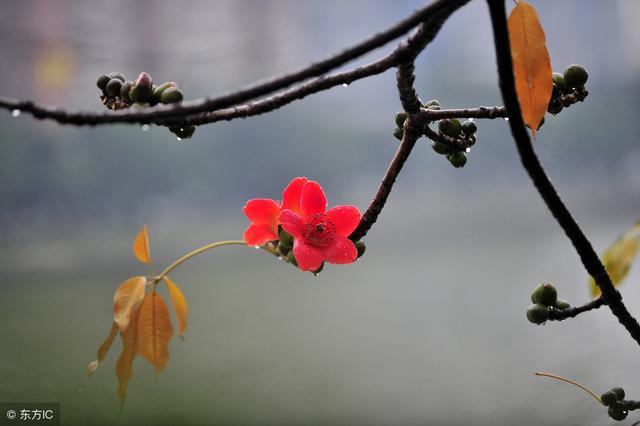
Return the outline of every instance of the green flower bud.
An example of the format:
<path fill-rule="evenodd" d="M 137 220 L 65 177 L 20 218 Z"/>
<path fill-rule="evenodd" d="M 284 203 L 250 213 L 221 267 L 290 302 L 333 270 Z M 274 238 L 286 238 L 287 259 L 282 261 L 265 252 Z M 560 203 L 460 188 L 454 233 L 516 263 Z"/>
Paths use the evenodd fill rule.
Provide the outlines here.
<path fill-rule="evenodd" d="M 150 107 L 150 104 L 147 102 L 134 102 L 131 106 L 131 108 L 136 109 L 142 109 Z"/>
<path fill-rule="evenodd" d="M 366 250 L 366 246 L 364 242 L 365 241 L 360 240 L 354 243 L 354 244 L 357 250 L 358 256 L 357 254 L 357 258 L 359 258 L 364 254 Z"/>
<path fill-rule="evenodd" d="M 138 77 L 138 78 L 130 90 L 129 95 L 132 101 L 137 102 L 149 102 L 151 99 L 153 83 L 149 74 L 142 72 Z"/>
<path fill-rule="evenodd" d="M 279 239 L 279 245 L 289 247 L 289 248 L 293 246 L 294 239 L 292 235 L 287 232 L 282 228 L 281 227 L 278 233 Z"/>
<path fill-rule="evenodd" d="M 529 306 L 526 313 L 527 319 L 531 322 L 535 324 L 542 324 L 548 320 L 549 315 L 549 311 L 547 307 L 539 303 Z"/>
<path fill-rule="evenodd" d="M 440 110 L 442 109 L 440 105 L 438 104 L 432 104 L 428 106 L 427 105 L 426 109 L 433 110 Z"/>
<path fill-rule="evenodd" d="M 280 244 L 279 243 L 278 248 L 279 250 L 281 255 L 285 258 L 292 249 L 292 247 L 284 246 Z"/>
<path fill-rule="evenodd" d="M 125 82 L 126 79 L 125 78 L 123 74 L 119 72 L 112 72 L 107 75 L 112 79 L 115 78 L 121 80 L 121 82 Z"/>
<path fill-rule="evenodd" d="M 616 395 L 617 400 L 620 401 L 624 400 L 625 396 L 625 392 L 623 388 L 619 387 L 616 387 L 611 389 L 611 392 L 615 393 Z"/>
<path fill-rule="evenodd" d="M 562 310 L 564 309 L 568 309 L 571 307 L 569 302 L 565 300 L 561 299 L 558 299 L 555 303 L 555 308 L 558 309 Z"/>
<path fill-rule="evenodd" d="M 455 151 L 447 155 L 446 157 L 452 165 L 456 168 L 460 168 L 464 167 L 467 161 L 467 158 L 464 152 L 459 151 Z"/>
<path fill-rule="evenodd" d="M 447 145 L 443 143 L 434 141 L 431 145 L 432 149 L 437 153 L 441 155 L 446 155 L 452 153 L 452 148 Z"/>
<path fill-rule="evenodd" d="M 477 129 L 477 125 L 473 121 L 467 120 L 462 125 L 462 132 L 466 135 L 468 136 L 473 134 L 476 133 Z"/>
<path fill-rule="evenodd" d="M 608 413 L 611 418 L 617 421 L 621 421 L 625 419 L 628 415 L 628 411 L 624 410 L 617 406 L 610 406 L 608 409 Z"/>
<path fill-rule="evenodd" d="M 602 394 L 600 398 L 602 402 L 605 406 L 610 406 L 616 404 L 618 399 L 617 400 L 617 395 L 611 390 Z"/>
<path fill-rule="evenodd" d="M 583 87 L 587 81 L 588 75 L 586 69 L 579 65 L 574 64 L 566 68 L 564 72 L 564 77 L 566 88 L 570 89 L 574 88 Z"/>
<path fill-rule="evenodd" d="M 532 303 L 538 303 L 547 306 L 552 306 L 556 304 L 557 298 L 557 291 L 554 286 L 548 283 L 542 283 L 535 289 L 531 296 Z"/>
<path fill-rule="evenodd" d="M 462 126 L 460 120 L 456 118 L 450 119 L 443 119 L 439 121 L 438 127 L 439 131 L 448 136 L 455 138 L 459 136 L 462 130 Z"/>
<path fill-rule="evenodd" d="M 320 266 L 319 268 L 314 271 L 312 271 L 313 275 L 316 276 L 323 270 L 324 266 L 325 263 L 323 262 Z"/>
<path fill-rule="evenodd" d="M 116 97 L 120 95 L 120 91 L 122 86 L 122 82 L 121 80 L 116 78 L 112 78 L 107 84 L 105 90 L 107 94 L 111 97 Z"/>
<path fill-rule="evenodd" d="M 151 91 L 153 87 L 153 82 L 149 74 L 145 72 L 141 72 L 135 82 L 135 85 L 139 87 L 144 87 L 150 90 Z"/>
<path fill-rule="evenodd" d="M 398 127 L 403 127 L 404 123 L 408 116 L 408 115 L 409 114 L 402 110 L 399 110 L 395 115 L 395 123 L 396 123 Z"/>
<path fill-rule="evenodd" d="M 123 84 L 122 84 L 120 92 L 120 98 L 126 102 L 131 103 L 132 101 L 129 95 L 129 93 L 133 85 L 133 82 L 129 81 L 128 81 Z"/>
<path fill-rule="evenodd" d="M 105 74 L 103 74 L 98 78 L 96 83 L 98 88 L 99 88 L 104 91 L 106 90 L 106 86 L 107 84 L 111 79 L 112 78 Z"/>
<path fill-rule="evenodd" d="M 292 249 L 288 254 L 287 257 L 288 262 L 292 264 L 293 266 L 298 267 L 298 264 L 296 260 Z"/>
<path fill-rule="evenodd" d="M 167 104 L 181 102 L 183 99 L 183 94 L 181 90 L 176 87 L 169 87 L 164 90 L 161 95 L 161 101 L 163 104 Z"/>
<path fill-rule="evenodd" d="M 159 86 L 158 86 L 153 90 L 152 97 L 153 102 L 157 103 L 161 103 L 161 97 L 163 92 L 170 87 L 176 87 L 176 84 L 173 82 L 166 82 Z"/>
<path fill-rule="evenodd" d="M 424 108 L 431 109 L 430 107 L 432 106 L 436 106 L 440 107 L 440 104 L 438 100 L 434 99 L 426 102 L 423 106 Z"/>
<path fill-rule="evenodd" d="M 401 140 L 402 140 L 403 136 L 403 128 L 396 126 L 393 132 L 393 135 L 396 139 Z"/>
<path fill-rule="evenodd" d="M 139 86 L 134 83 L 130 89 L 129 94 L 130 99 L 135 102 L 143 102 L 148 103 L 151 99 L 151 87 Z"/>
<path fill-rule="evenodd" d="M 556 85 L 560 92 L 564 92 L 566 85 L 563 73 L 555 72 L 551 75 L 553 75 L 553 83 Z"/>

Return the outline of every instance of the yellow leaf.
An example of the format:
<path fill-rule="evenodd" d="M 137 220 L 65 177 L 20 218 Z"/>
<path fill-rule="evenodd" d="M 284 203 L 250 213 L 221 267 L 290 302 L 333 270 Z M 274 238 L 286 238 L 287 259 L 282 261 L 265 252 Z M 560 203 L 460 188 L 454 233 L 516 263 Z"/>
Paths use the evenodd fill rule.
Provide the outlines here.
<path fill-rule="evenodd" d="M 132 310 L 144 297 L 145 288 L 147 280 L 144 276 L 137 276 L 127 280 L 120 285 L 116 291 L 114 297 L 114 320 L 120 329 L 122 331 L 126 329 L 129 322 L 129 318 Z"/>
<path fill-rule="evenodd" d="M 110 348 L 116 336 L 119 329 L 118 325 L 114 322 L 112 326 L 109 334 L 105 340 L 100 346 L 97 353 L 97 360 L 93 361 L 89 364 L 87 368 L 88 375 L 90 378 L 97 369 L 100 363 L 105 359 L 106 355 Z"/>
<path fill-rule="evenodd" d="M 521 0 L 516 5 L 508 19 L 508 27 L 517 93 L 524 121 L 531 128 L 534 135 L 548 107 L 552 92 L 552 71 L 550 57 L 546 47 L 544 30 L 541 25 L 535 8 L 527 2 Z"/>
<path fill-rule="evenodd" d="M 128 382 L 132 376 L 132 364 L 138 352 L 137 345 L 138 322 L 140 314 L 140 307 L 136 307 L 131 313 L 130 318 L 130 326 L 120 332 L 121 339 L 123 346 L 121 354 L 118 359 L 116 365 L 116 374 L 119 381 L 119 386 L 118 395 L 123 404 L 126 396 Z"/>
<path fill-rule="evenodd" d="M 625 278 L 637 254 L 640 247 L 640 220 L 628 231 L 623 234 L 613 243 L 609 246 L 602 256 L 602 261 L 610 277 L 613 284 L 617 287 Z M 589 284 L 592 297 L 598 297 L 601 292 L 594 279 L 590 276 Z"/>
<path fill-rule="evenodd" d="M 182 338 L 187 326 L 188 306 L 184 295 L 178 286 L 168 277 L 163 277 L 164 281 L 167 286 L 172 304 L 175 312 L 179 327 L 179 333 Z"/>
<path fill-rule="evenodd" d="M 138 330 L 137 345 L 139 353 L 155 367 L 156 375 L 160 373 L 165 366 L 169 358 L 168 347 L 169 342 L 173 334 L 173 330 L 170 319 L 168 307 L 160 295 L 154 291 L 145 297 L 140 307 L 140 313 L 138 323 Z"/>
<path fill-rule="evenodd" d="M 148 229 L 146 223 L 136 236 L 133 247 L 134 254 L 138 260 L 144 263 L 148 264 L 152 263 L 150 252 L 149 244 Z"/>

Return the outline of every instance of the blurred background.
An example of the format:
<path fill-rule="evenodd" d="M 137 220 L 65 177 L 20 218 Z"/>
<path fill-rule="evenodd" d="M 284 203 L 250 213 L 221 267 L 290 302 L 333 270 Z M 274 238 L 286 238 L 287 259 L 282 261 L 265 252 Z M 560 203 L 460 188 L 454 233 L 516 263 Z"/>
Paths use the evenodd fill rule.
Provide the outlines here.
<path fill-rule="evenodd" d="M 149 273 L 130 253 L 134 235 L 145 221 L 150 227 L 152 255 L 160 268 L 191 249 L 211 241 L 240 238 L 247 223 L 241 209 L 247 198 L 276 197 L 292 177 L 305 175 L 323 184 L 331 204 L 354 204 L 365 210 L 396 148 L 393 115 L 399 108 L 393 71 L 304 99 L 265 116 L 199 127 L 192 139 L 180 142 L 164 128 L 123 125 L 77 128 L 0 113 L 0 361 L 0 401 L 61 401 L 64 425 L 291 424 L 505 425 L 524 424 L 600 425 L 609 423 L 605 410 L 582 392 L 566 384 L 532 376 L 534 370 L 546 370 L 572 378 L 599 392 L 622 385 L 631 398 L 640 398 L 639 349 L 606 308 L 570 321 L 535 327 L 524 319 L 531 291 L 541 281 L 555 282 L 561 297 L 577 305 L 589 300 L 586 274 L 570 244 L 545 207 L 521 167 L 505 121 L 479 121 L 478 140 L 464 169 L 455 169 L 421 140 L 400 176 L 388 204 L 367 239 L 367 254 L 354 265 L 328 267 L 317 277 L 297 271 L 262 252 L 232 246 L 199 257 L 172 274 L 190 302 L 190 323 L 185 342 L 173 338 L 168 366 L 155 384 L 153 370 L 139 357 L 124 410 L 120 414 L 114 366 L 120 348 L 119 341 L 88 385 L 84 373 L 111 324 L 111 299 L 116 286 L 128 276 Z M 421 1 L 108 1 L 3 1 L 0 24 L 0 94 L 78 109 L 102 110 L 94 80 L 101 74 L 121 70 L 130 80 L 145 70 L 157 81 L 178 81 L 188 98 L 218 94 L 329 55 L 392 24 L 422 5 Z M 534 143 L 552 179 L 599 252 L 640 217 L 640 148 L 636 134 L 640 104 L 640 3 L 636 1 L 533 1 L 544 26 L 555 71 L 577 62 L 589 70 L 588 100 L 547 119 Z M 476 0 L 455 13 L 417 63 L 417 88 L 423 100 L 436 98 L 446 107 L 501 105 L 489 19 L 484 2 Z M 631 312 L 640 313 L 640 267 L 635 266 L 622 290 Z M 396 41 L 356 62 L 364 63 L 385 55 Z"/>

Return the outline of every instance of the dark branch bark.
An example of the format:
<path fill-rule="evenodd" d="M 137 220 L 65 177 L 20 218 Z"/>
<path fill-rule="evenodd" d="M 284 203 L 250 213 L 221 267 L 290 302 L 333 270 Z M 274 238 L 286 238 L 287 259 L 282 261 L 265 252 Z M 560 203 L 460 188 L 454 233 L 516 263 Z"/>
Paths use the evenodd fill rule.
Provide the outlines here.
<path fill-rule="evenodd" d="M 442 25 L 451 12 L 438 16 L 437 22 L 422 23 L 415 35 L 406 42 L 408 49 L 403 51 L 402 62 L 398 65 L 397 76 L 397 86 L 400 99 L 404 110 L 410 114 L 404 124 L 403 138 L 398 149 L 391 162 L 375 196 L 363 215 L 359 225 L 349 238 L 354 241 L 362 239 L 377 220 L 386 202 L 396 180 L 418 139 L 422 134 L 422 129 L 427 123 L 424 111 L 421 108 L 421 104 L 413 85 L 415 79 L 414 68 L 414 61 L 418 54 L 434 39 Z"/>
<path fill-rule="evenodd" d="M 581 306 L 575 307 L 571 307 L 566 309 L 558 310 L 553 309 L 549 311 L 549 320 L 558 321 L 564 320 L 568 318 L 572 318 L 582 313 L 597 309 L 606 304 L 603 297 L 601 296 Z"/>
<path fill-rule="evenodd" d="M 507 110 L 511 129 L 522 163 L 548 208 L 574 246 L 586 270 L 595 280 L 602 293 L 602 297 L 613 313 L 636 341 L 640 344 L 640 325 L 627 309 L 622 300 L 622 296 L 614 287 L 609 276 L 591 244 L 561 199 L 545 172 L 534 150 L 526 128 L 521 116 L 521 112 L 516 92 L 506 19 L 504 0 L 487 0 L 491 16 L 496 53 L 500 86 L 505 106 Z"/>
<path fill-rule="evenodd" d="M 320 76 L 389 42 L 403 35 L 422 22 L 427 21 L 436 16 L 447 16 L 470 0 L 436 0 L 395 25 L 339 53 L 301 69 L 257 83 L 224 95 L 189 101 L 176 105 L 162 105 L 137 111 L 125 110 L 101 113 L 80 111 L 69 111 L 53 106 L 40 105 L 30 101 L 0 97 L 0 108 L 10 110 L 16 109 L 40 119 L 52 119 L 64 124 L 85 125 L 95 125 L 111 123 L 157 123 L 170 118 L 184 118 L 191 115 L 223 109 L 265 96 L 310 78 Z M 406 55 L 410 56 L 412 46 L 406 45 L 401 52 L 407 51 Z"/>

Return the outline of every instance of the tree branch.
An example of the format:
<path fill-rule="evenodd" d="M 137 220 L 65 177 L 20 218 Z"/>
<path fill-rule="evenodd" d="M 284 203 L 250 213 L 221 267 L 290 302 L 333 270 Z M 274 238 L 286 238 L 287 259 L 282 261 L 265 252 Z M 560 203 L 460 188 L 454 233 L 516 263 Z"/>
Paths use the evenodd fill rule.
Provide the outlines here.
<path fill-rule="evenodd" d="M 414 36 L 405 42 L 407 49 L 402 51 L 402 61 L 398 66 L 396 78 L 398 91 L 403 108 L 409 115 L 404 124 L 403 138 L 383 178 L 376 194 L 362 217 L 359 225 L 349 238 L 354 241 L 362 239 L 377 220 L 390 194 L 396 179 L 403 167 L 418 139 L 422 134 L 423 127 L 428 123 L 425 112 L 421 107 L 421 103 L 415 91 L 413 84 L 415 79 L 414 68 L 414 61 L 421 51 L 434 39 L 445 20 L 449 16 L 450 12 L 438 17 L 436 22 L 422 23 Z"/>
<path fill-rule="evenodd" d="M 500 86 L 508 116 L 511 129 L 522 163 L 547 206 L 575 248 L 586 270 L 595 280 L 602 293 L 602 297 L 613 313 L 633 338 L 640 344 L 640 325 L 627 309 L 622 300 L 622 296 L 614 287 L 609 276 L 591 244 L 561 199 L 545 172 L 535 152 L 521 116 L 521 112 L 516 92 L 506 19 L 504 0 L 487 0 L 491 16 L 497 61 Z"/>
<path fill-rule="evenodd" d="M 585 304 L 577 307 L 572 307 L 565 309 L 555 309 L 549 310 L 549 320 L 558 321 L 562 321 L 568 318 L 572 318 L 582 313 L 597 309 L 606 304 L 605 299 L 601 296 Z"/>
<path fill-rule="evenodd" d="M 57 107 L 37 104 L 32 101 L 0 97 L 0 109 L 12 110 L 16 109 L 40 119 L 52 119 L 63 124 L 86 125 L 97 125 L 111 123 L 156 123 L 168 118 L 182 117 L 226 108 L 267 95 L 310 78 L 322 75 L 383 45 L 403 35 L 419 24 L 439 15 L 444 16 L 443 20 L 455 10 L 470 0 L 436 0 L 388 29 L 348 48 L 337 54 L 298 70 L 268 79 L 220 96 L 193 100 L 174 105 L 161 105 L 141 110 L 131 110 L 109 111 L 100 113 L 84 111 L 68 111 Z M 410 46 L 406 46 L 402 51 L 409 50 Z M 410 57 L 411 52 L 405 54 Z"/>

